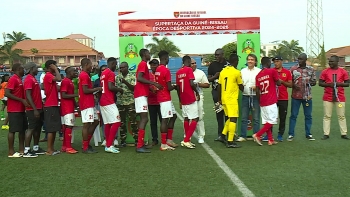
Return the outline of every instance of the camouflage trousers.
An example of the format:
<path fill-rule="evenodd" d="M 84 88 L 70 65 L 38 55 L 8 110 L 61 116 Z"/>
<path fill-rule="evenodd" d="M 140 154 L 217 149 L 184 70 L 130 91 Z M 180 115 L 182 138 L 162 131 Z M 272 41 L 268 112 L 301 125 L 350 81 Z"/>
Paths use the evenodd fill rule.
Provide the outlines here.
<path fill-rule="evenodd" d="M 118 105 L 118 108 L 121 120 L 120 135 L 121 143 L 125 143 L 127 136 L 128 128 L 128 124 L 129 122 L 131 129 L 131 130 L 133 137 L 135 140 L 135 142 L 137 142 L 138 136 L 138 130 L 136 118 L 137 116 L 135 109 L 135 104 L 133 103 L 129 105 Z"/>

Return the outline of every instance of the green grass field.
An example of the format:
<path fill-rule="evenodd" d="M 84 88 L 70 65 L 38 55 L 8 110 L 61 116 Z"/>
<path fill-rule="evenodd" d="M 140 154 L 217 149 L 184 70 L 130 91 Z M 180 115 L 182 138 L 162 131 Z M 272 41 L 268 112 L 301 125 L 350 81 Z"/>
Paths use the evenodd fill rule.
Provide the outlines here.
<path fill-rule="evenodd" d="M 0 192 L 3 197 L 16 196 L 129 196 L 135 197 L 142 196 L 209 196 L 244 196 L 201 145 L 197 145 L 195 150 L 180 148 L 172 152 L 160 152 L 158 147 L 154 147 L 151 154 L 136 154 L 134 147 L 128 147 L 121 149 L 121 154 L 108 154 L 104 152 L 102 147 L 98 147 L 99 153 L 91 155 L 78 154 L 74 155 L 63 154 L 56 156 L 40 156 L 36 158 L 7 158 L 7 131 L 1 131 L 0 136 L 1 145 L 0 150 Z M 347 154 L 350 142 L 339 138 L 340 134 L 337 119 L 333 115 L 330 139 L 326 141 L 319 140 L 323 136 L 322 125 L 323 108 L 322 103 L 322 89 L 316 86 L 313 90 L 314 104 L 312 133 L 316 141 L 305 140 L 303 111 L 301 109 L 297 124 L 295 140 L 291 142 L 284 141 L 273 147 L 265 145 L 261 147 L 251 141 L 240 143 L 243 147 L 239 149 L 227 149 L 220 143 L 214 141 L 217 126 L 214 113 L 211 109 L 213 105 L 209 90 L 205 92 L 205 103 L 206 142 L 248 188 L 256 197 L 333 196 L 350 196 L 350 176 L 347 172 L 350 158 Z M 178 120 L 175 127 L 174 141 L 181 142 L 183 134 L 182 123 Z M 79 150 L 81 146 L 81 132 L 75 132 L 75 140 L 74 147 Z M 178 107 L 177 97 L 173 93 L 174 103 Z M 57 140 L 56 149 L 60 147 L 61 142 Z M 46 147 L 45 142 L 42 147 Z M 345 108 L 350 109 L 349 105 Z"/>

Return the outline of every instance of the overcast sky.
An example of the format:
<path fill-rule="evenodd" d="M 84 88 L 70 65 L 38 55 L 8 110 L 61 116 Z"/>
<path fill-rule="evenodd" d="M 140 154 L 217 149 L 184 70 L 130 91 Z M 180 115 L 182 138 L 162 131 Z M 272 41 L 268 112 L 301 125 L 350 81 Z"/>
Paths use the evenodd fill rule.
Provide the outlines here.
<path fill-rule="evenodd" d="M 203 10 L 232 10 L 232 17 L 236 17 L 235 13 L 247 12 L 248 15 L 261 17 L 261 43 L 267 43 L 277 40 L 299 40 L 301 46 L 305 49 L 306 43 L 307 0 L 295 0 L 291 1 L 283 0 L 200 0 L 195 1 L 183 0 L 177 0 L 172 4 L 167 0 L 136 0 L 132 1 L 118 0 L 42 0 L 22 0 L 18 1 L 8 1 L 1 3 L 1 14 L 0 33 L 5 32 L 20 31 L 26 33 L 29 38 L 36 39 L 54 39 L 60 37 L 64 37 L 72 33 L 80 33 L 92 38 L 96 37 L 96 49 L 104 53 L 106 57 L 114 56 L 119 57 L 118 40 L 118 11 L 135 11 L 142 10 L 152 12 L 152 10 L 176 11 Z M 350 45 L 350 14 L 349 10 L 350 6 L 350 1 L 340 0 L 323 0 L 324 38 L 326 50 L 336 47 Z M 229 42 L 236 40 L 236 35 L 213 35 L 211 36 L 183 36 L 169 37 L 179 47 L 183 53 L 213 53 L 216 48 L 220 47 Z M 145 44 L 150 43 L 150 36 L 145 39 Z"/>

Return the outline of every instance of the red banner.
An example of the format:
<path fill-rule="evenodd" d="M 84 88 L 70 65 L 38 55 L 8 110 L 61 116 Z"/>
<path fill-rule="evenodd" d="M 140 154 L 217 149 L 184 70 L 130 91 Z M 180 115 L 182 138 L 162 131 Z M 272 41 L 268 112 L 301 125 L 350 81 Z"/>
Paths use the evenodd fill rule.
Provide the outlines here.
<path fill-rule="evenodd" d="M 119 28 L 120 36 L 147 36 L 170 35 L 192 35 L 215 34 L 222 34 L 245 33 L 259 33 L 260 29 L 260 17 L 247 17 L 245 18 L 201 18 L 179 19 L 139 19 L 141 20 L 123 19 L 119 20 Z"/>

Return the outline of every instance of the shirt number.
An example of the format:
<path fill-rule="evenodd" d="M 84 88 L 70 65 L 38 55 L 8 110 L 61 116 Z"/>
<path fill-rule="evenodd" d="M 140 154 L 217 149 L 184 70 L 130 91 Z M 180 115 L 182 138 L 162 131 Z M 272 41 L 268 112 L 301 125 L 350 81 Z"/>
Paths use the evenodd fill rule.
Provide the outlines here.
<path fill-rule="evenodd" d="M 103 80 L 101 81 L 102 87 L 102 93 L 105 93 L 104 89 L 105 90 L 104 84 L 105 85 Z"/>
<path fill-rule="evenodd" d="M 226 91 L 227 83 L 227 79 L 229 78 L 226 77 L 224 78 L 225 82 L 225 86 L 224 91 Z"/>
<path fill-rule="evenodd" d="M 260 82 L 260 86 L 262 86 L 261 90 L 261 94 L 267 94 L 268 93 L 269 81 L 262 81 L 264 82 Z"/>
<path fill-rule="evenodd" d="M 181 84 L 181 92 L 183 92 L 184 88 L 184 79 L 180 79 L 179 81 Z"/>

